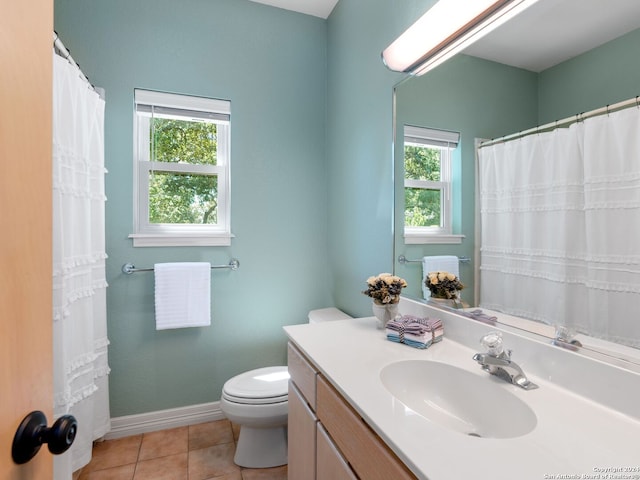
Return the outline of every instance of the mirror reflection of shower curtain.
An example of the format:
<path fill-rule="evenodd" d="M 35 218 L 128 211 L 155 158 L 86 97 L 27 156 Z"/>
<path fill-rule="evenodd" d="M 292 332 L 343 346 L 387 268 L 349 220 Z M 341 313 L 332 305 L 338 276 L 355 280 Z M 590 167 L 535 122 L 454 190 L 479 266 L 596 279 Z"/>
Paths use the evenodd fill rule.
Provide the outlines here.
<path fill-rule="evenodd" d="M 481 148 L 479 152 L 479 172 L 482 232 L 481 241 L 481 306 L 553 325 L 564 325 L 591 336 L 640 348 L 640 323 L 636 318 L 640 306 L 640 108 L 627 109 L 588 119 L 569 126 Z"/>
<path fill-rule="evenodd" d="M 75 442 L 69 451 L 54 458 L 54 479 L 59 480 L 71 479 L 71 473 L 90 462 L 92 442 L 107 433 L 110 428 L 108 393 L 108 379 L 106 315 L 105 244 L 104 215 L 104 102 L 79 74 L 78 68 L 54 53 L 53 139 L 53 301 L 54 415 L 73 414 L 79 425 Z"/>

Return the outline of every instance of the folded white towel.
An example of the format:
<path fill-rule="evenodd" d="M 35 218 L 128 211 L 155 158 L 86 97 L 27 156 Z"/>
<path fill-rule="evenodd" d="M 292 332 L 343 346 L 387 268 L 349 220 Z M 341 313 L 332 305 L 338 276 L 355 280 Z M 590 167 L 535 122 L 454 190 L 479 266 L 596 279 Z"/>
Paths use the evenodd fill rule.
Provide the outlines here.
<path fill-rule="evenodd" d="M 162 263 L 154 265 L 156 330 L 190 327 L 209 326 L 211 322 L 210 315 L 210 289 L 211 267 L 210 263 L 203 262 Z"/>
<path fill-rule="evenodd" d="M 459 260 L 457 256 L 447 255 L 443 256 L 425 256 L 422 261 L 423 271 L 422 281 L 423 299 L 429 299 L 431 295 L 430 289 L 423 283 L 428 273 L 438 271 L 445 271 L 453 274 L 459 277 Z"/>

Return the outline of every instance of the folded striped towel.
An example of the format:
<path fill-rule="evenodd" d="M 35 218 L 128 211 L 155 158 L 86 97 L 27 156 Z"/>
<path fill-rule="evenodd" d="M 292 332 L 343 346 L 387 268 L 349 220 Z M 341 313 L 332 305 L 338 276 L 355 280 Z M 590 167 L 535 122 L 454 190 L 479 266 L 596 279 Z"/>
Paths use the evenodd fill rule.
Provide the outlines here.
<path fill-rule="evenodd" d="M 434 343 L 442 340 L 444 333 L 443 323 L 440 319 L 432 318 L 422 318 L 410 315 L 404 315 L 398 319 L 389 321 L 386 326 L 386 331 L 387 339 L 399 343 L 403 343 L 412 347 L 426 349 Z"/>
<path fill-rule="evenodd" d="M 497 321 L 497 317 L 489 315 L 485 313 L 480 309 L 474 309 L 476 310 L 460 312 L 459 313 L 470 318 L 486 323 L 493 324 Z"/>
<path fill-rule="evenodd" d="M 417 348 L 425 349 L 431 346 L 433 342 L 430 338 L 422 336 L 418 337 L 407 334 L 404 335 L 401 340 L 399 335 L 392 334 L 388 334 L 387 337 L 388 340 L 398 343 L 403 343 L 403 344 Z"/>

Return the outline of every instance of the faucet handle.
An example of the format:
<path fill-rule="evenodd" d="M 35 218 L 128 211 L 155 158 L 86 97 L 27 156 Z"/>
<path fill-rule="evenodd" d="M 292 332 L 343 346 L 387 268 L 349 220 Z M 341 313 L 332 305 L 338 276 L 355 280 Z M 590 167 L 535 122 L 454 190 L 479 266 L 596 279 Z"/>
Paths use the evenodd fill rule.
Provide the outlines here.
<path fill-rule="evenodd" d="M 504 351 L 503 341 L 501 332 L 491 331 L 483 336 L 480 341 L 481 345 L 486 348 L 488 354 L 496 357 L 501 355 Z"/>

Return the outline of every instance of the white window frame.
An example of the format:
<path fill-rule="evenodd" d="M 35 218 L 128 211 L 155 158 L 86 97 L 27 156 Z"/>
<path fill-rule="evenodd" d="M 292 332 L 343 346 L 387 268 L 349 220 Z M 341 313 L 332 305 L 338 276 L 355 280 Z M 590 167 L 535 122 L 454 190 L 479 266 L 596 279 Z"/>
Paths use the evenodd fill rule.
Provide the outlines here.
<path fill-rule="evenodd" d="M 147 246 L 229 246 L 233 237 L 230 230 L 230 101 L 136 89 L 134 93 L 135 106 L 134 115 L 134 233 L 130 234 L 134 247 Z M 216 176 L 218 184 L 217 201 L 217 224 L 211 225 L 185 224 L 150 224 L 149 219 L 149 174 L 152 171 L 191 173 Z M 149 142 L 151 133 L 150 122 L 152 115 L 160 115 L 166 118 L 194 119 L 200 121 L 214 121 L 217 125 L 217 156 L 216 165 L 199 165 L 180 163 L 154 162 L 149 156 Z"/>
<path fill-rule="evenodd" d="M 429 243 L 450 244 L 460 244 L 465 236 L 452 234 L 452 152 L 457 148 L 460 138 L 460 134 L 456 132 L 406 125 L 404 125 L 404 145 L 437 148 L 441 149 L 440 181 L 404 179 L 404 188 L 417 188 L 440 191 L 441 201 L 441 225 L 424 227 L 404 226 L 404 232 L 405 244 L 425 244 Z"/>

